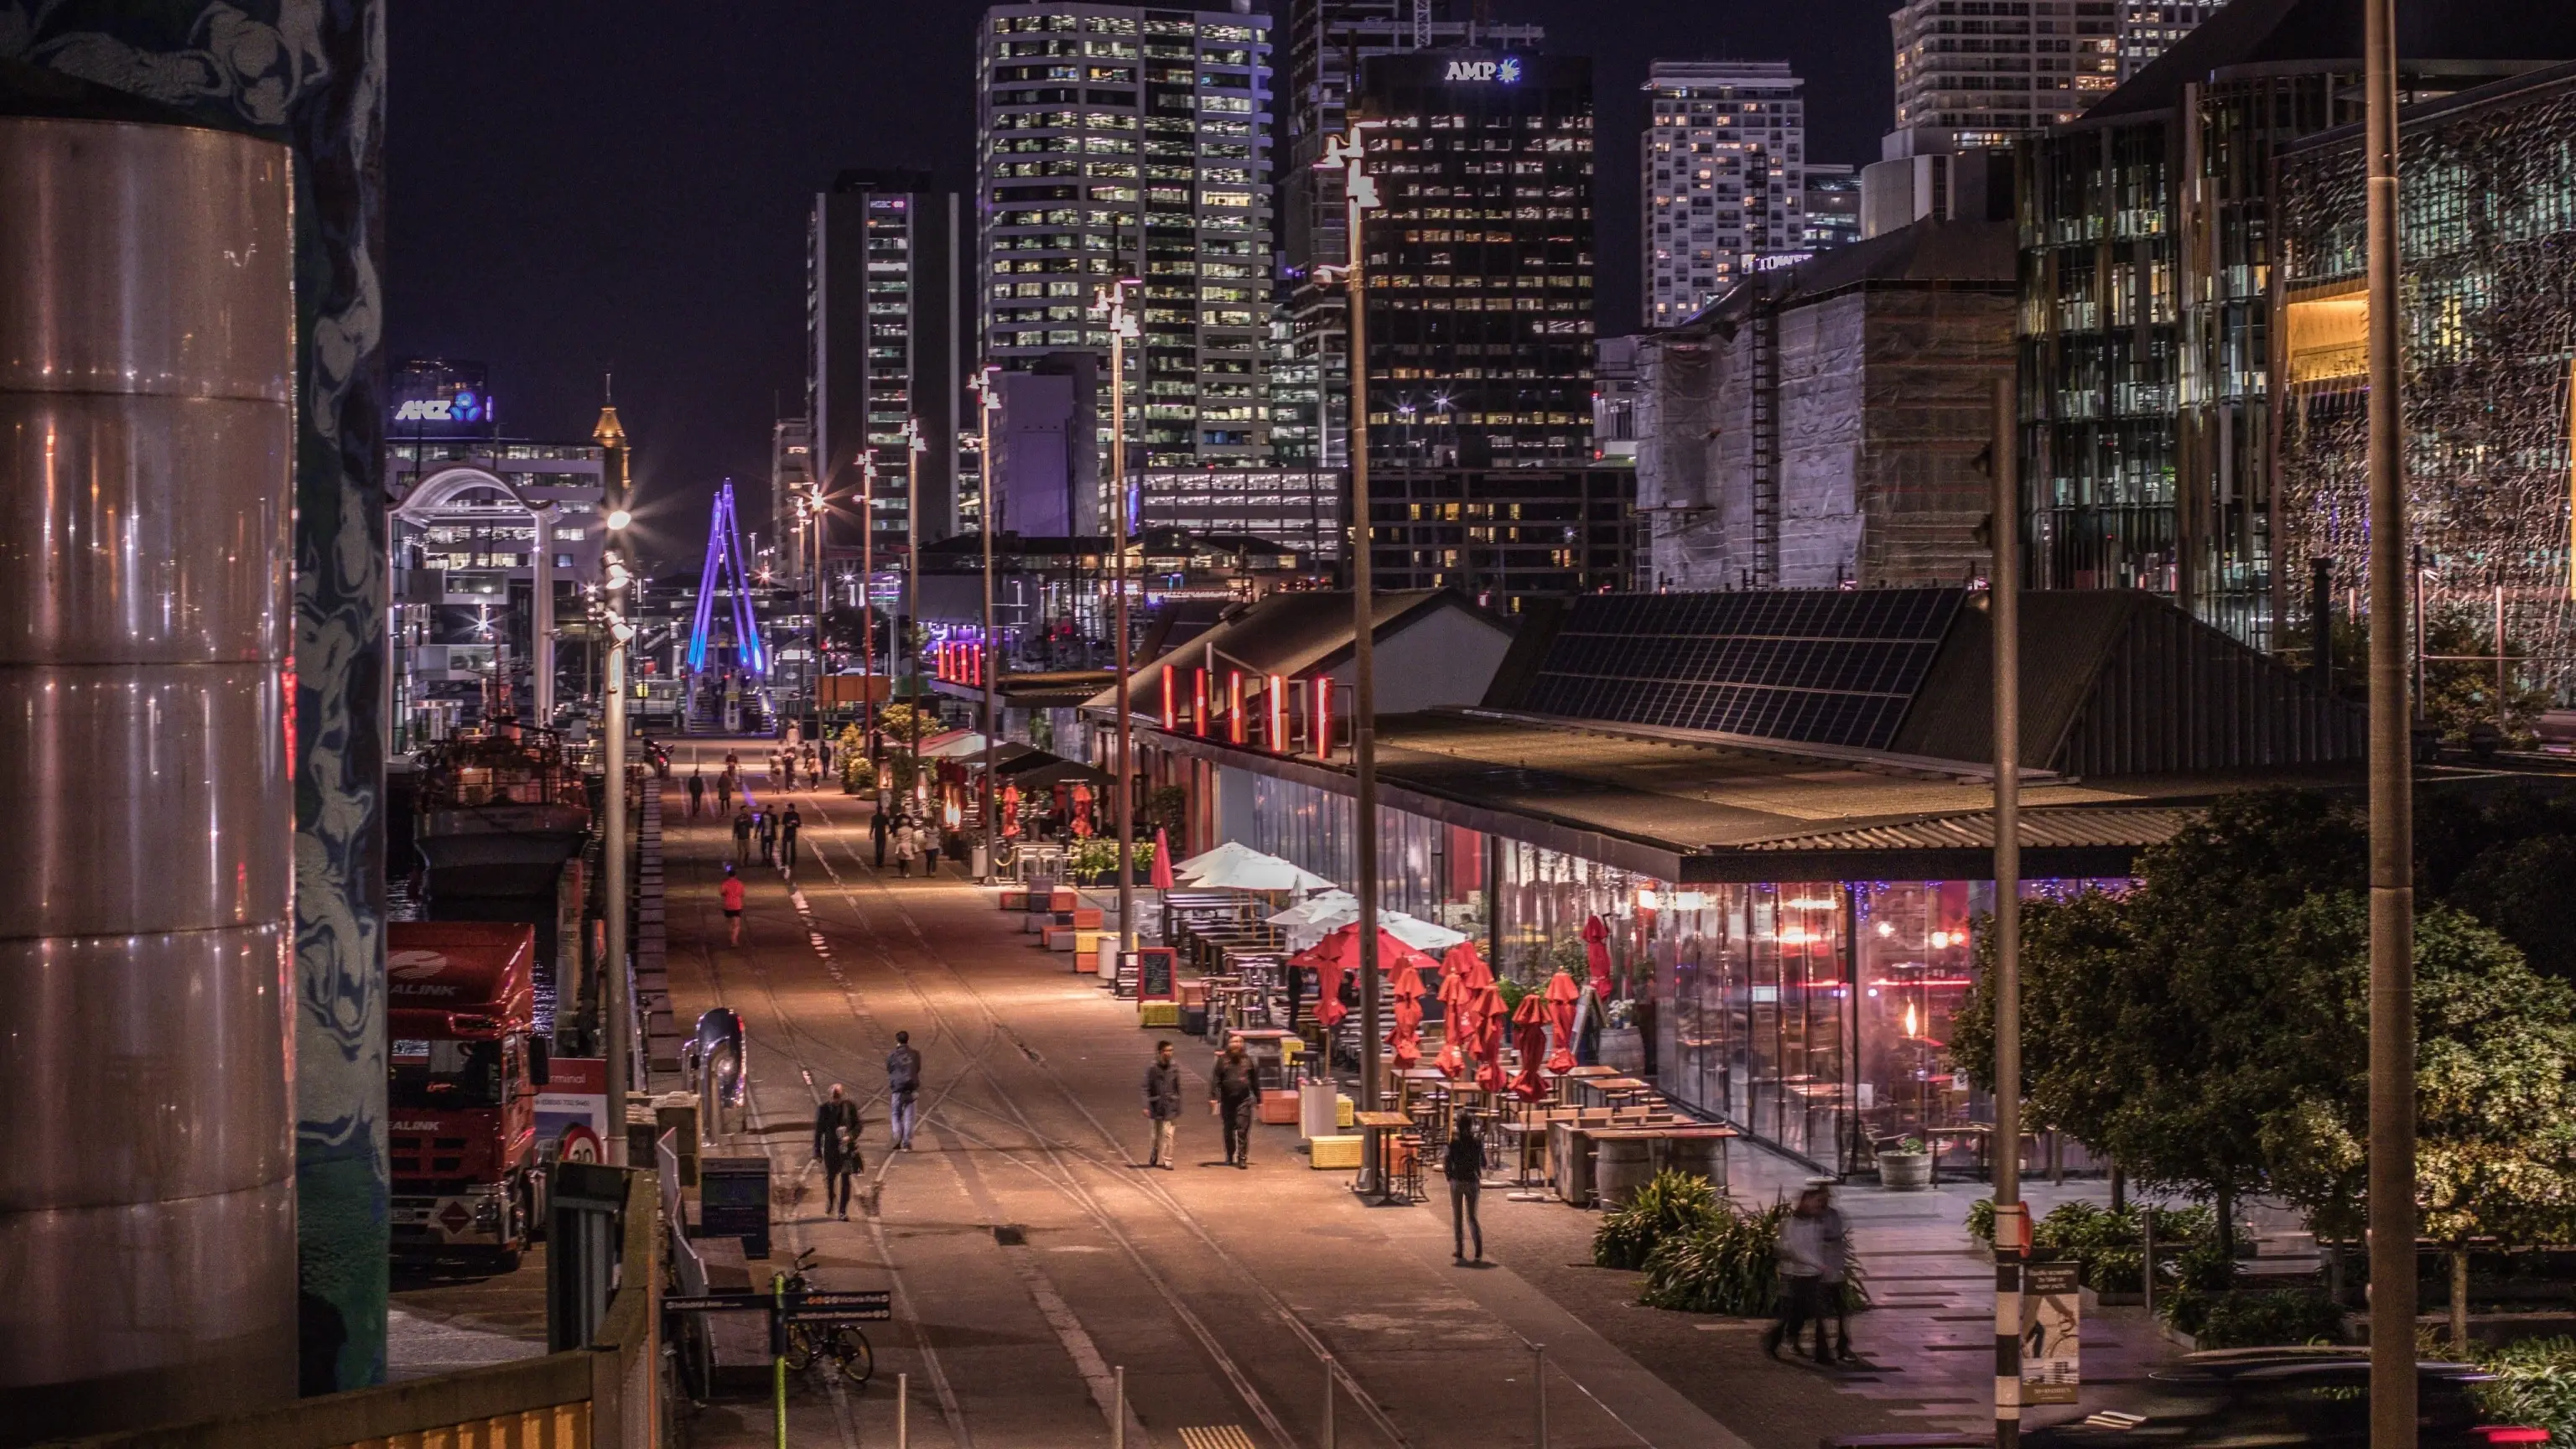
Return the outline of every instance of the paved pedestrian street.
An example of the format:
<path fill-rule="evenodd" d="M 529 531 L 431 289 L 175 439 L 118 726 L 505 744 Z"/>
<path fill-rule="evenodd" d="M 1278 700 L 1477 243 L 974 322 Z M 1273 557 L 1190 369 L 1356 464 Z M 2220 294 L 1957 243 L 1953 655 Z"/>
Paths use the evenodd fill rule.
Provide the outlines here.
<path fill-rule="evenodd" d="M 1638 1308 L 1635 1276 L 1588 1266 L 1592 1213 L 1484 1194 L 1489 1267 L 1452 1265 L 1446 1199 L 1410 1208 L 1370 1208 L 1349 1192 L 1349 1174 L 1309 1170 L 1290 1127 L 1261 1127 L 1249 1170 L 1225 1168 L 1206 1098 L 1207 1043 L 1136 1026 L 1134 1009 L 1038 946 L 949 860 L 932 879 L 871 867 L 866 803 L 833 790 L 791 792 L 805 822 L 797 873 L 751 864 L 743 946 L 730 947 L 716 897 L 730 831 L 665 796 L 670 972 L 679 1021 L 721 1001 L 746 1017 L 751 1070 L 747 1121 L 708 1152 L 772 1158 L 778 1255 L 749 1267 L 760 1284 L 802 1248 L 817 1249 L 821 1287 L 892 1289 L 895 1321 L 871 1326 L 877 1374 L 863 1389 L 800 1375 L 790 1389 L 790 1440 L 809 1445 L 893 1444 L 901 1375 L 913 1443 L 991 1448 L 1109 1444 L 1124 1370 L 1127 1446 L 1521 1446 L 1538 1442 L 1542 1389 L 1548 1446 L 1810 1449 L 1821 1436 L 1974 1426 L 1982 1410 L 1984 1281 L 1957 1223 L 1971 1192 L 1845 1198 L 1890 1306 L 1854 1320 L 1870 1368 L 1835 1374 L 1763 1358 L 1757 1325 Z M 815 1105 L 836 1081 L 861 1105 L 866 1166 L 848 1222 L 826 1213 L 810 1140 Z M 1147 1170 L 1142 1080 L 1156 1040 L 1175 1040 L 1186 1079 L 1177 1170 Z M 900 1029 L 923 1054 L 922 1120 L 912 1152 L 888 1152 L 884 1061 Z M 725 1392 L 686 1419 L 691 1443 L 769 1443 L 770 1401 L 749 1389 Z M 1790 1169 L 1736 1147 L 1739 1189 L 1753 1192 Z M 675 774 L 722 760 L 723 743 L 675 747 Z"/>

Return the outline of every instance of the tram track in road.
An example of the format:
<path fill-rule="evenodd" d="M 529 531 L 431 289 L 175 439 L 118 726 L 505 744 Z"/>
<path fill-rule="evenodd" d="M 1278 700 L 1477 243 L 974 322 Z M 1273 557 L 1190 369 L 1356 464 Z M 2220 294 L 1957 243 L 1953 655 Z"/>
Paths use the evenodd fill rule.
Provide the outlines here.
<path fill-rule="evenodd" d="M 854 845 L 841 845 L 854 870 L 865 870 L 878 895 L 902 920 L 921 955 L 935 962 L 990 1028 L 1016 1043 L 1027 1063 L 1115 1154 L 1114 1159 L 1040 1130 L 1019 1106 L 1018 1099 L 979 1056 L 972 1064 L 1007 1110 L 1007 1116 L 978 1107 L 974 1111 L 1026 1133 L 1061 1176 L 1049 1183 L 1115 1243 L 1227 1377 L 1235 1391 L 1283 1449 L 1295 1449 L 1295 1440 L 1197 1313 L 1185 1304 L 1100 1199 L 1080 1180 L 1067 1159 L 1078 1161 L 1146 1198 L 1195 1239 L 1257 1297 L 1315 1359 L 1324 1364 L 1368 1420 L 1394 1449 L 1413 1449 L 1410 1439 L 1306 1321 L 1214 1236 L 1197 1213 L 1162 1184 L 1139 1179 L 1125 1143 L 1103 1123 L 1049 1061 L 1012 1033 L 996 1008 L 969 978 L 932 948 L 917 919 L 874 872 L 861 865 Z M 818 839 L 813 852 L 865 931 L 877 936 L 878 956 L 945 1031 L 955 1032 L 948 1015 L 912 969 L 895 959 L 848 882 L 828 860 L 828 841 Z M 947 1128 L 1007 1156 L 1016 1151 L 964 1130 L 951 1120 Z M 813 811 L 830 829 L 834 821 L 818 800 Z"/>

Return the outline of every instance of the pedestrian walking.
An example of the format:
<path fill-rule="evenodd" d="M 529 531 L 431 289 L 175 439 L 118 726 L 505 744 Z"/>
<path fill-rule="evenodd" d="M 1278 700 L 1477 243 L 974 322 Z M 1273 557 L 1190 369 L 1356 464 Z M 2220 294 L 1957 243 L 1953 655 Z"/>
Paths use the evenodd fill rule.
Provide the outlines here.
<path fill-rule="evenodd" d="M 1211 1108 L 1221 1121 L 1227 1165 L 1248 1169 L 1253 1125 L 1259 1096 L 1257 1069 L 1240 1038 L 1231 1039 L 1211 1071 Z"/>
<path fill-rule="evenodd" d="M 912 1150 L 922 1063 L 921 1054 L 910 1045 L 908 1031 L 897 1031 L 896 1046 L 886 1059 L 892 1147 L 897 1150 Z"/>
<path fill-rule="evenodd" d="M 797 841 L 801 826 L 801 819 L 796 807 L 792 804 L 786 808 L 780 827 L 780 840 L 783 865 L 791 874 L 797 865 Z"/>
<path fill-rule="evenodd" d="M 884 868 L 891 831 L 885 810 L 877 809 L 870 814 L 870 832 L 874 855 L 874 867 L 880 871 Z"/>
<path fill-rule="evenodd" d="M 895 849 L 899 878 L 909 878 L 912 863 L 920 854 L 919 832 L 907 818 L 895 830 Z"/>
<path fill-rule="evenodd" d="M 808 741 L 801 749 L 801 765 L 809 783 L 809 788 L 819 789 L 821 784 L 821 773 L 818 761 L 818 754 L 816 744 Z"/>
<path fill-rule="evenodd" d="M 734 814 L 732 831 L 736 846 L 736 864 L 747 864 L 750 844 L 754 828 L 754 823 L 749 804 L 745 803 Z"/>
<path fill-rule="evenodd" d="M 728 923 L 730 944 L 739 947 L 742 942 L 742 927 L 745 898 L 745 888 L 733 865 L 724 866 L 724 876 L 720 886 L 720 903 Z"/>
<path fill-rule="evenodd" d="M 921 840 L 923 848 L 924 870 L 925 877 L 936 876 L 943 836 L 940 830 L 925 820 L 921 827 Z"/>
<path fill-rule="evenodd" d="M 815 746 L 819 768 L 817 779 L 819 785 L 822 773 L 828 773 L 831 767 L 832 741 L 827 737 L 817 741 Z"/>
<path fill-rule="evenodd" d="M 1158 1044 L 1155 1057 L 1146 1070 L 1144 1083 L 1145 1113 L 1152 1125 L 1147 1166 L 1173 1170 L 1174 1142 L 1182 1095 L 1182 1076 L 1176 1063 L 1172 1043 L 1166 1041 Z"/>
<path fill-rule="evenodd" d="M 757 821 L 761 858 L 764 865 L 775 865 L 775 849 L 778 831 L 777 812 L 773 809 L 763 809 L 759 814 Z"/>
<path fill-rule="evenodd" d="M 1481 1227 L 1478 1210 L 1484 1161 L 1484 1143 L 1474 1113 L 1459 1112 L 1444 1153 L 1443 1174 L 1448 1183 L 1453 1216 L 1453 1259 L 1461 1264 L 1468 1261 L 1468 1241 L 1472 1232 L 1475 1262 L 1483 1262 Z"/>
<path fill-rule="evenodd" d="M 1850 1251 L 1848 1224 L 1830 1199 L 1830 1183 L 1811 1178 L 1782 1225 L 1777 1247 L 1780 1279 L 1780 1312 L 1778 1321 L 1764 1334 L 1763 1345 L 1767 1354 L 1777 1359 L 1782 1343 L 1821 1366 L 1853 1358 L 1849 1342 L 1847 1314 L 1843 1303 Z M 1815 1326 L 1813 1354 L 1803 1354 L 1799 1342 L 1809 1322 Z M 1836 1337 L 1829 1349 L 1827 1326 L 1830 1317 Z"/>
<path fill-rule="evenodd" d="M 705 782 L 701 767 L 693 767 L 693 771 L 687 782 L 688 806 L 688 817 L 694 819 L 700 812 L 702 800 L 705 792 Z"/>
<path fill-rule="evenodd" d="M 732 797 L 734 790 L 734 777 L 729 767 L 718 774 L 716 785 L 719 814 L 729 813 L 732 808 Z"/>
<path fill-rule="evenodd" d="M 824 1209 L 846 1222 L 855 1174 L 865 1168 L 859 1145 L 862 1122 L 857 1104 L 847 1099 L 842 1083 L 833 1083 L 826 1100 L 818 1105 L 814 1126 L 813 1159 L 824 1169 Z"/>

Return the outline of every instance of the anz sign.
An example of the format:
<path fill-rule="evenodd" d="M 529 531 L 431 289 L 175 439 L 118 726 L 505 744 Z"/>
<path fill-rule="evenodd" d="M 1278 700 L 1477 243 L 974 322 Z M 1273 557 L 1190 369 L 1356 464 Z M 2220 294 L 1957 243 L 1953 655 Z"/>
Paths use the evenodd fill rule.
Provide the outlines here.
<path fill-rule="evenodd" d="M 490 398 L 471 389 L 459 389 L 451 397 L 407 399 L 398 404 L 394 422 L 466 424 L 484 423 L 492 419 Z"/>
<path fill-rule="evenodd" d="M 1452 60 L 1447 63 L 1445 82 L 1514 85 L 1521 81 L 1524 73 L 1522 60 L 1516 57 L 1507 57 L 1497 60 Z"/>

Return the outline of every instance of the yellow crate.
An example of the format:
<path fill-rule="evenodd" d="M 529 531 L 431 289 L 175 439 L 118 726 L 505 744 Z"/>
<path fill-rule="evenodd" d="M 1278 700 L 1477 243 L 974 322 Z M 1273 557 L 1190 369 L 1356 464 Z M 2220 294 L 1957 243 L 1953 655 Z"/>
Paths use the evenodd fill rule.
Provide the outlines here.
<path fill-rule="evenodd" d="M 1338 1096 L 1336 1100 L 1336 1125 L 1345 1129 L 1355 1126 L 1355 1102 L 1347 1096 Z"/>
<path fill-rule="evenodd" d="M 1180 1023 L 1180 1010 L 1177 1003 L 1165 1001 L 1149 1001 L 1139 1003 L 1139 1028 L 1168 1028 L 1177 1029 Z"/>
<path fill-rule="evenodd" d="M 1311 1167 L 1318 1170 L 1358 1170 L 1362 1165 L 1364 1137 L 1357 1135 L 1334 1135 L 1310 1138 Z"/>
<path fill-rule="evenodd" d="M 1108 933 L 1102 930 L 1083 928 L 1073 930 L 1074 948 L 1078 954 L 1097 955 L 1102 941 Z"/>

